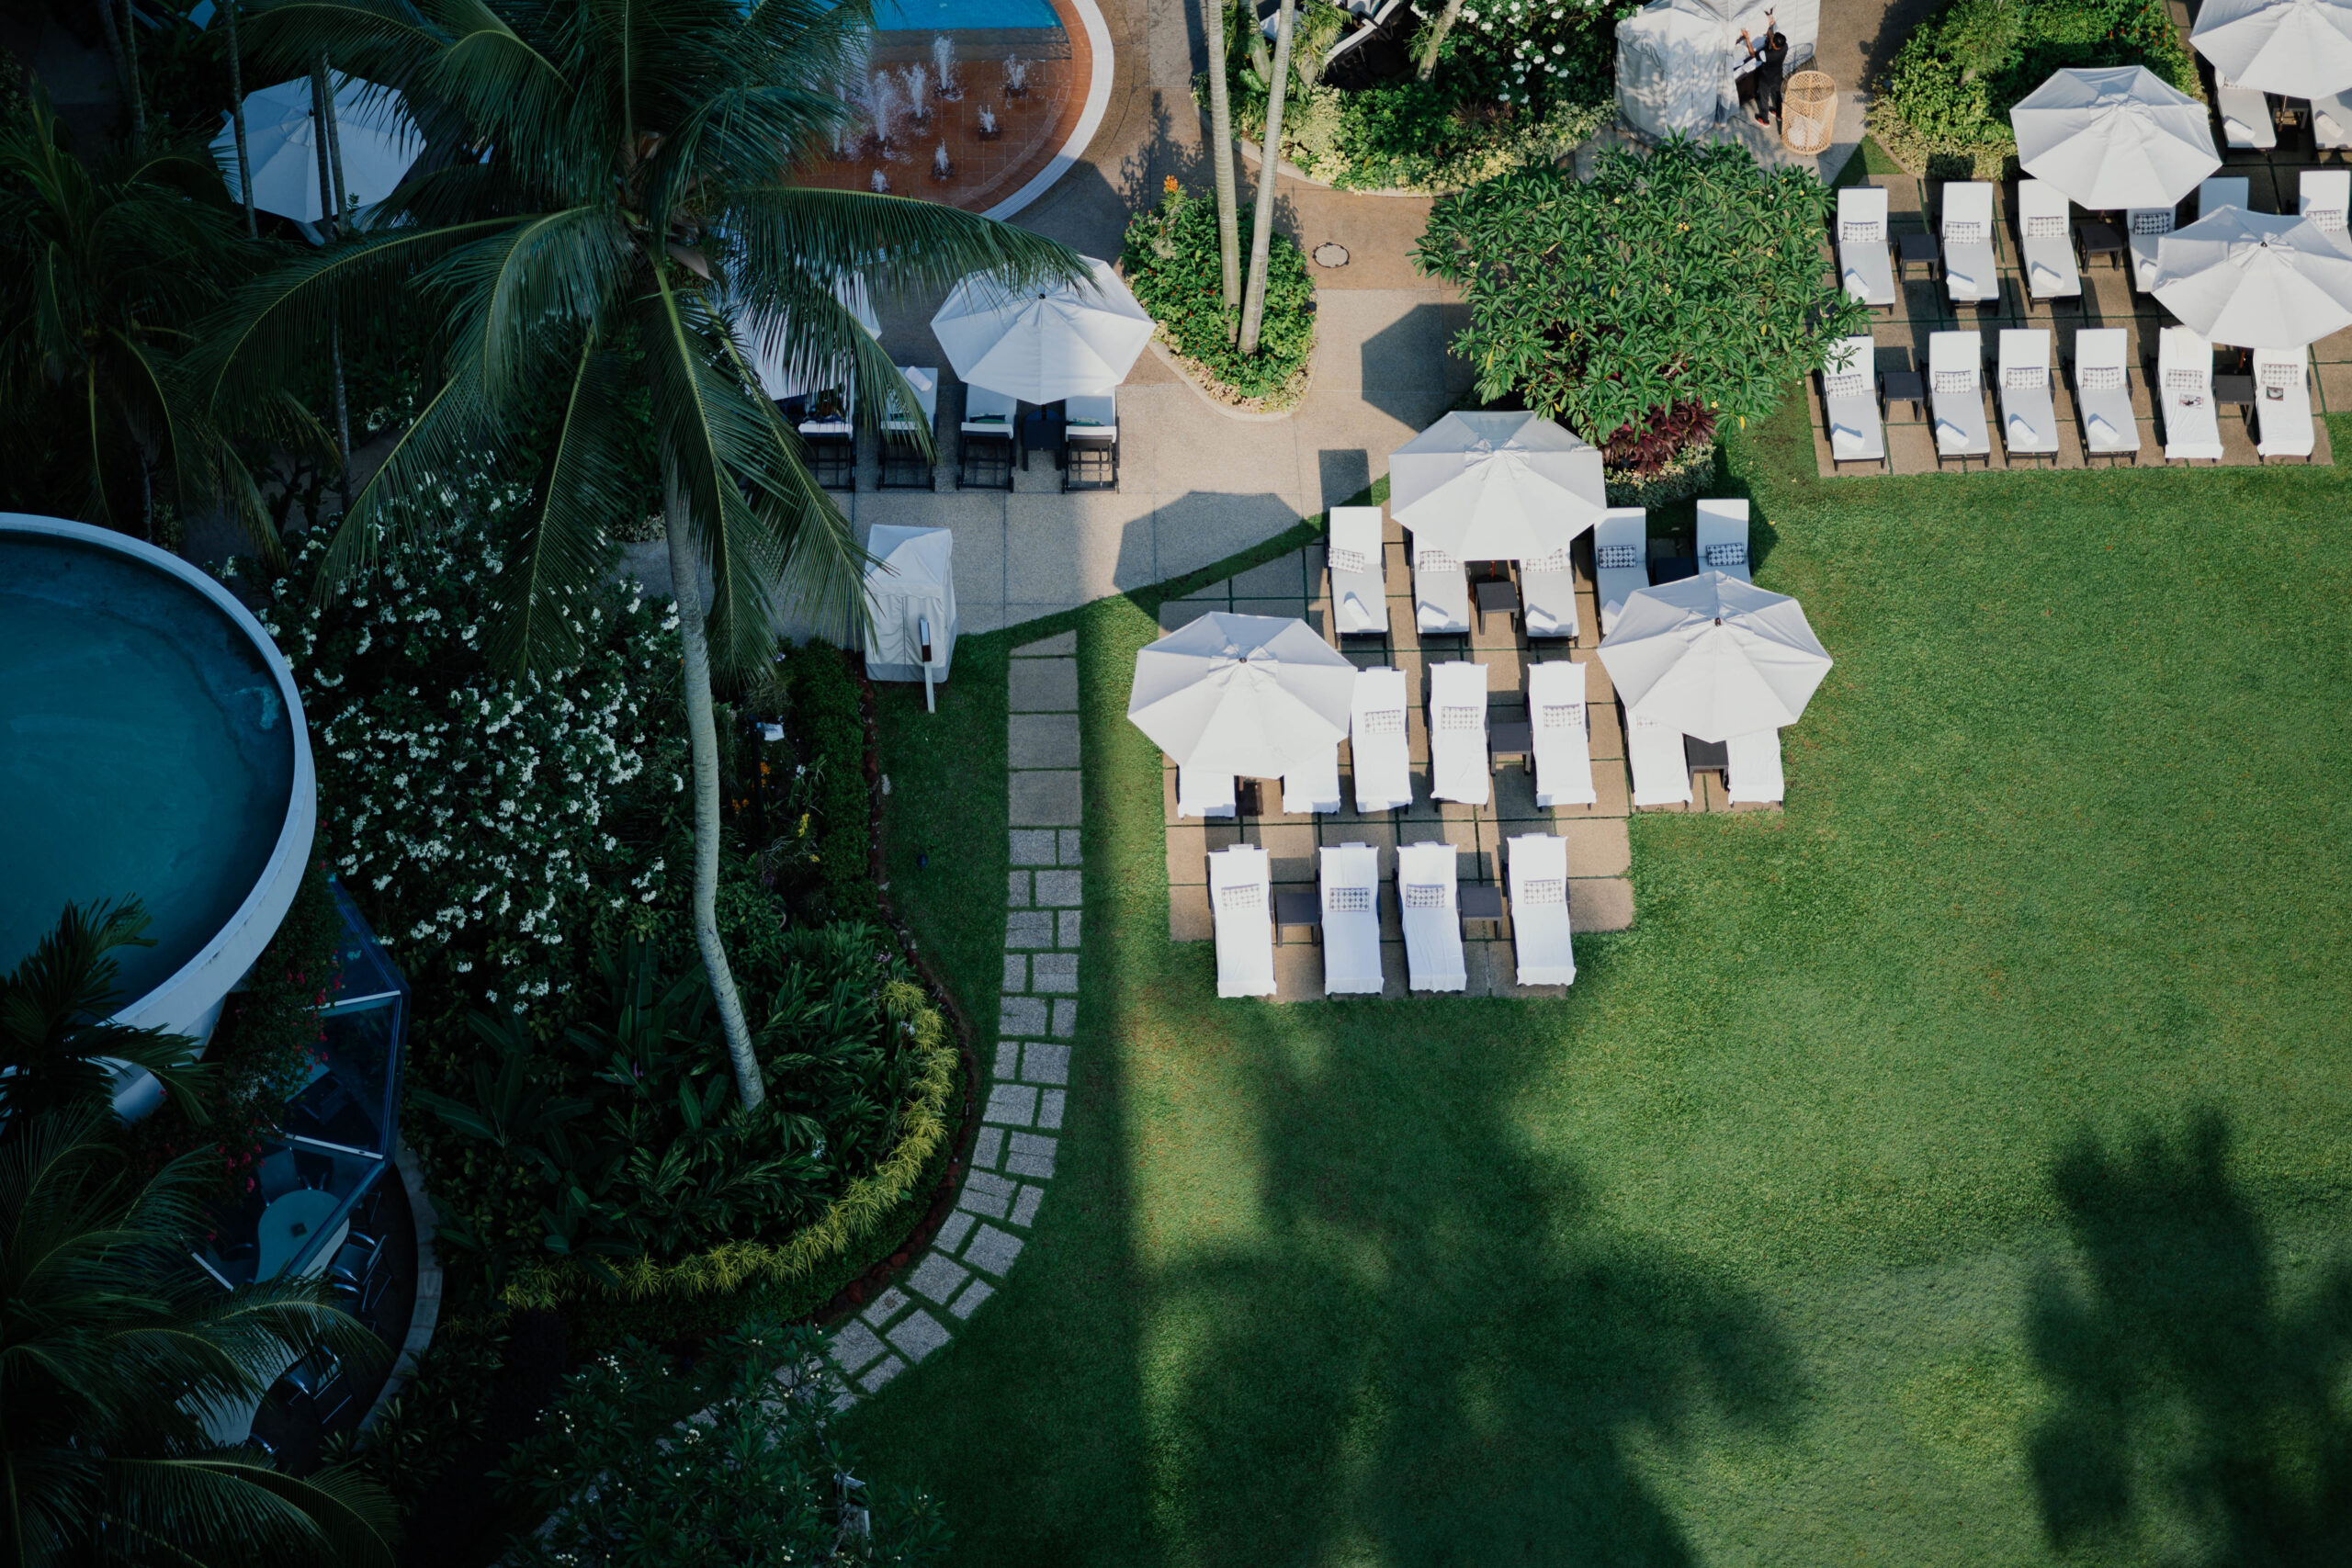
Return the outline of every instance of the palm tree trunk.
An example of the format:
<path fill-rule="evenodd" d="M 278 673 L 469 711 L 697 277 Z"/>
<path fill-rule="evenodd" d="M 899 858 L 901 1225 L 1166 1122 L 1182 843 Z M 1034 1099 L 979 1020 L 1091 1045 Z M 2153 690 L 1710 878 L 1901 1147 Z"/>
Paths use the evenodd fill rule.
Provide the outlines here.
<path fill-rule="evenodd" d="M 121 39 L 115 14 L 115 0 L 96 0 L 96 7 L 100 17 L 103 33 L 120 92 L 127 101 L 132 95 L 124 59 Z"/>
<path fill-rule="evenodd" d="M 315 57 L 311 72 L 314 120 L 314 152 L 318 157 L 322 204 L 331 226 L 325 231 L 330 240 L 339 235 L 344 217 L 345 191 L 328 56 L 322 50 Z M 345 513 L 349 507 L 351 450 L 346 385 L 343 355 L 340 314 L 338 310 L 331 326 L 332 388 L 341 465 L 337 488 Z"/>
<path fill-rule="evenodd" d="M 252 195 L 252 186 L 246 132 L 246 123 L 241 81 L 241 52 L 237 30 L 237 0 L 223 0 L 234 141 L 240 175 L 240 196 L 244 211 L 249 238 L 257 238 L 257 220 Z"/>
<path fill-rule="evenodd" d="M 144 114 L 137 37 L 137 18 L 130 0 L 124 0 L 123 51 L 124 63 L 127 70 L 133 151 L 142 155 L 146 149 L 146 121 Z"/>
<path fill-rule="evenodd" d="M 694 796 L 695 853 L 692 913 L 693 929 L 718 1011 L 741 1101 L 746 1109 L 758 1106 L 765 1098 L 763 1079 L 716 920 L 715 905 L 720 850 L 719 770 L 704 615 L 699 590 L 700 562 L 690 540 L 684 500 L 674 486 L 670 488 L 665 520 L 673 592 L 678 610 Z"/>
<path fill-rule="evenodd" d="M 1430 28 L 1424 44 L 1417 73 L 1418 80 L 1427 82 L 1431 79 L 1436 67 L 1439 49 L 1455 24 L 1464 0 L 1447 0 L 1441 15 Z"/>
<path fill-rule="evenodd" d="M 1272 80 L 1272 67 L 1266 40 L 1256 12 L 1255 0 L 1235 0 L 1245 32 L 1247 47 L 1251 64 L 1262 79 Z"/>
<path fill-rule="evenodd" d="M 1281 139 L 1281 124 L 1288 82 L 1295 0 L 1280 0 L 1265 136 L 1261 152 L 1261 172 L 1253 224 L 1251 248 L 1238 346 L 1243 355 L 1256 354 L 1262 321 Z"/>
<path fill-rule="evenodd" d="M 1241 301 L 1241 279 L 1227 70 L 1230 18 L 1226 0 L 1208 0 L 1206 18 L 1209 24 L 1211 134 L 1210 153 L 1217 209 L 1223 309 L 1234 314 L 1234 330 L 1238 328 L 1238 313 Z"/>

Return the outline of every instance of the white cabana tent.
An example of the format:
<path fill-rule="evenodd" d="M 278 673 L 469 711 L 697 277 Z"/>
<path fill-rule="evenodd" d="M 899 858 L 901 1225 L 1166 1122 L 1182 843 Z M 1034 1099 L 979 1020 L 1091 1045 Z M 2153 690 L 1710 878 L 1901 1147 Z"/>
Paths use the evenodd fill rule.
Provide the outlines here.
<path fill-rule="evenodd" d="M 2352 323 L 2352 242 L 2300 217 L 2275 216 L 2228 206 L 2158 241 L 2157 270 L 2150 291 L 2180 322 L 2212 341 L 2251 348 L 2290 349 L 2303 347 Z"/>
<path fill-rule="evenodd" d="M 1795 600 L 1713 570 L 1630 594 L 1614 629 L 1601 643 L 1598 653 L 1629 713 L 1702 740 L 1713 741 L 1794 723 L 1832 664 Z"/>
<path fill-rule="evenodd" d="M 2024 171 L 2086 208 L 2097 210 L 2171 207 L 2222 165 L 2213 145 L 2207 107 L 2142 66 L 2060 69 L 2012 108 L 2011 118 Z"/>
<path fill-rule="evenodd" d="M 1600 522 L 1607 505 L 1600 450 L 1553 421 L 1522 412 L 1451 412 L 1392 454 L 1390 516 L 1413 534 L 1415 548 L 1441 550 L 1456 560 L 1538 560 L 1566 552 L 1576 536 Z"/>
<path fill-rule="evenodd" d="M 2191 44 L 2211 62 L 2219 74 L 2244 87 L 2296 97 L 2323 99 L 2352 89 L 2352 0 L 2203 0 L 2190 35 Z"/>
<path fill-rule="evenodd" d="M 869 615 L 865 644 L 867 676 L 876 681 L 924 682 L 927 698 L 933 684 L 948 678 L 958 626 L 953 576 L 953 534 L 947 530 L 875 525 L 866 547 L 873 560 L 864 578 Z"/>
<path fill-rule="evenodd" d="M 1151 336 L 1154 323 L 1125 286 L 1100 259 L 1085 258 L 1092 272 L 1092 283 L 1011 291 L 985 273 L 968 276 L 957 283 L 930 323 L 956 373 L 966 383 L 1035 404 L 1107 392 L 1122 381 Z"/>
<path fill-rule="evenodd" d="M 1147 647 L 1138 654 L 1127 716 L 1186 772 L 1201 775 L 1275 778 L 1311 767 L 1328 769 L 1340 741 L 1348 735 L 1357 669 L 1299 619 L 1212 612 Z"/>
<path fill-rule="evenodd" d="M 1790 43 L 1783 69 L 1792 73 L 1815 54 L 1818 33 L 1819 0 L 1656 0 L 1642 11 L 1617 23 L 1617 76 L 1620 110 L 1629 126 L 1654 138 L 1702 130 L 1739 110 L 1734 68 L 1746 58 L 1737 35 L 1744 28 L 1761 43 L 1769 17 Z"/>
<path fill-rule="evenodd" d="M 253 200 L 256 209 L 312 225 L 327 215 L 321 199 L 319 151 L 323 140 L 315 120 L 311 82 L 300 78 L 255 91 L 244 99 L 248 150 L 253 162 Z M 388 197 L 424 150 L 424 139 L 395 90 L 334 72 L 330 80 L 346 198 L 357 209 L 368 209 Z M 233 200 L 242 198 L 234 130 L 230 116 L 223 114 L 222 128 L 209 145 Z"/>

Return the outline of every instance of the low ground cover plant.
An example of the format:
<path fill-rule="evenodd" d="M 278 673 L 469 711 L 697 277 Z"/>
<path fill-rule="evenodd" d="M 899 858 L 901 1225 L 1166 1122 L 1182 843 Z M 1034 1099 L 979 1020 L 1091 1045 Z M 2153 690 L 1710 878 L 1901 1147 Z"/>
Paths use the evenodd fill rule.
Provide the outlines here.
<path fill-rule="evenodd" d="M 1303 394 L 1314 344 L 1314 284 L 1297 243 L 1278 231 L 1271 236 L 1263 320 L 1258 354 L 1242 356 L 1230 337 L 1239 315 L 1223 305 L 1216 213 L 1214 199 L 1187 192 L 1170 176 L 1157 205 L 1135 214 L 1127 228 L 1120 262 L 1124 277 L 1156 323 L 1159 337 L 1204 378 L 1225 389 L 1230 400 L 1273 410 L 1294 406 Z"/>

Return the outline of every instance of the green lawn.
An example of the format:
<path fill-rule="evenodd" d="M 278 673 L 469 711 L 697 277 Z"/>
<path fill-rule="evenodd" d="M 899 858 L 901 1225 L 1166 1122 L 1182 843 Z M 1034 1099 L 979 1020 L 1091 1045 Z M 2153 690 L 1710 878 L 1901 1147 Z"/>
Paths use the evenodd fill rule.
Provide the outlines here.
<path fill-rule="evenodd" d="M 1150 595 L 1081 611 L 1090 863 L 1081 1024 L 1060 1173 L 1011 1284 L 955 1343 L 854 1418 L 873 1472 L 937 1493 L 969 1564 L 1234 1564 L 2309 1562 L 2352 1561 L 2352 1278 L 2342 1205 L 2352 1177 L 2352 508 L 2336 470 L 2028 474 L 1820 482 L 1794 399 L 1733 457 L 1757 506 L 1760 583 L 1798 595 L 1838 664 L 1789 743 L 1787 815 L 1635 819 L 1636 928 L 1579 942 L 1580 980 L 1566 1002 L 1371 1002 L 1286 1008 L 1215 999 L 1210 949 L 1168 942 L 1157 756 L 1122 716 L 1134 651 L 1155 635 Z M 899 897 L 984 1001 L 998 938 L 999 818 L 1002 735 L 1000 636 L 963 645 L 953 723 L 918 745 L 907 704 L 888 708 L 891 755 L 910 757 L 901 811 L 976 863 L 916 874 L 904 833 L 892 845 Z"/>

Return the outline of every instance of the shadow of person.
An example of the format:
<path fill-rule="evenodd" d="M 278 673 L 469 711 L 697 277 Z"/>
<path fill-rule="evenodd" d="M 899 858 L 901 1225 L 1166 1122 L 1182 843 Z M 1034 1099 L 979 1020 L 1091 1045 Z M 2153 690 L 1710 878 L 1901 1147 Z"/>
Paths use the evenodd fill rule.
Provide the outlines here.
<path fill-rule="evenodd" d="M 1234 1043 L 1257 1063 L 1261 1175 L 1250 1235 L 1169 1269 L 1159 1281 L 1174 1377 L 1158 1444 L 1177 1559 L 1220 1565 L 1353 1560 L 1419 1563 L 1540 1561 L 1677 1565 L 1696 1560 L 1671 1512 L 1638 1470 L 1633 1450 L 1783 1430 L 1801 1388 L 1794 1357 L 1759 1303 L 1656 1243 L 1613 1229 L 1573 1163 L 1529 1148 L 1511 1109 L 1546 1057 L 1521 1009 L 1502 1004 L 1387 1002 L 1279 1009 L 1283 1021 L 1240 1033 Z M 1414 1030 L 1394 1028 L 1397 1008 L 1446 1010 Z"/>
<path fill-rule="evenodd" d="M 2175 1142 L 2151 1131 L 2115 1155 L 2086 1135 L 2059 1163 L 2053 1179 L 2085 1268 L 2081 1284 L 2051 1271 L 2036 1283 L 2031 1316 L 2032 1353 L 2059 1402 L 2033 1436 L 2030 1456 L 2045 1530 L 2056 1548 L 2185 1564 L 2312 1564 L 2352 1561 L 2352 1435 L 2337 1396 L 2352 1363 L 2352 1266 L 2335 1259 L 2313 1290 L 2282 1302 L 2267 1229 L 2228 1172 L 2228 1135 L 2220 1116 L 2206 1111 Z"/>

